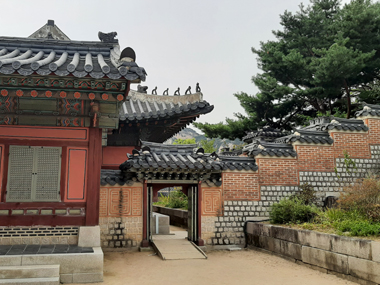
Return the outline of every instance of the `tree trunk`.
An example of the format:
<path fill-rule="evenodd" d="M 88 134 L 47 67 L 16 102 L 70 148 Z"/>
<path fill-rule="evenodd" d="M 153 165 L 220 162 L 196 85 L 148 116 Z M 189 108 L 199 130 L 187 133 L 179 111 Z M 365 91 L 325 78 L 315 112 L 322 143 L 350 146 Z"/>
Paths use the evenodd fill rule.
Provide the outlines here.
<path fill-rule="evenodd" d="M 346 92 L 347 98 L 347 114 L 346 118 L 349 119 L 351 115 L 351 100 L 350 93 L 346 80 L 343 80 L 344 87 Z"/>

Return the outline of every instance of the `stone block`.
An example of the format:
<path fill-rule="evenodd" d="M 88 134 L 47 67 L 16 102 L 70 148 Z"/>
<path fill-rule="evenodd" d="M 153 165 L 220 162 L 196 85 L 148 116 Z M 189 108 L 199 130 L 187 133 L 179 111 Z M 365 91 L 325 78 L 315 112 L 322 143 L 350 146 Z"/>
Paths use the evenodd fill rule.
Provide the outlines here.
<path fill-rule="evenodd" d="M 73 283 L 73 274 L 60 274 L 60 282 L 63 283 Z"/>
<path fill-rule="evenodd" d="M 270 232 L 270 236 L 274 238 L 289 241 L 295 243 L 299 243 L 298 234 L 298 230 L 284 227 L 276 226 L 272 226 Z"/>
<path fill-rule="evenodd" d="M 103 272 L 98 272 L 100 273 L 83 273 L 73 274 L 73 283 L 87 283 L 102 282 L 103 280 Z"/>
<path fill-rule="evenodd" d="M 0 266 L 18 266 L 22 264 L 22 260 L 20 255 L 16 256 L 6 256 L 2 255 L 1 257 L 0 255 Z"/>
<path fill-rule="evenodd" d="M 354 257 L 349 256 L 348 258 L 349 272 L 350 275 L 377 283 L 377 284 L 380 283 L 380 263 L 372 261 Z"/>
<path fill-rule="evenodd" d="M 378 242 L 372 241 L 371 245 L 372 255 L 372 260 L 378 262 L 380 262 L 380 242 Z"/>
<path fill-rule="evenodd" d="M 78 246 L 83 247 L 100 247 L 100 227 L 98 226 L 80 226 L 79 229 Z"/>
<path fill-rule="evenodd" d="M 303 245 L 316 248 L 327 250 L 331 250 L 331 236 L 332 235 L 315 232 L 314 231 L 302 230 L 303 231 L 299 231 L 298 236 L 300 244 Z"/>
<path fill-rule="evenodd" d="M 310 247 L 306 246 L 302 246 L 302 262 L 314 265 L 334 271 L 346 274 L 348 274 L 348 256 L 323 250 Z"/>
<path fill-rule="evenodd" d="M 59 285 L 60 281 L 59 282 L 59 277 L 53 277 L 49 278 L 27 278 L 7 279 L 0 279 L 0 284 L 15 285 L 27 284 L 32 285 Z"/>
<path fill-rule="evenodd" d="M 0 266 L 0 280 L 3 279 L 30 278 L 40 278 L 59 277 L 59 265 L 32 265 L 27 266 Z"/>
<path fill-rule="evenodd" d="M 340 253 L 361 258 L 367 259 L 371 259 L 372 252 L 371 245 L 371 241 L 352 238 L 334 235 L 330 235 L 331 239 L 331 250 L 334 252 Z"/>
<path fill-rule="evenodd" d="M 64 254 L 53 254 L 30 255 L 23 255 L 21 265 L 33 265 L 56 264 L 60 264 L 60 273 L 63 274 L 86 273 L 96 273 L 103 272 L 103 253 L 100 247 L 94 247 L 94 253 Z M 21 259 L 21 255 L 19 258 Z"/>
<path fill-rule="evenodd" d="M 259 247 L 263 248 L 270 251 L 274 252 L 278 254 L 294 258 L 294 259 L 301 260 L 302 258 L 302 249 L 301 245 L 294 243 L 282 240 L 271 238 L 273 237 L 260 236 L 259 239 Z"/>

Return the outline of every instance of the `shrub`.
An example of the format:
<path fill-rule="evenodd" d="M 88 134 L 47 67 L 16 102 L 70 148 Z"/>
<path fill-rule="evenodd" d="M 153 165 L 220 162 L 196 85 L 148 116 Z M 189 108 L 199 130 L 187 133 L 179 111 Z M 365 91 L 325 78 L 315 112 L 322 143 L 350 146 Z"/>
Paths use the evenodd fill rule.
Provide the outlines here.
<path fill-rule="evenodd" d="M 349 211 L 354 210 L 358 211 L 367 217 L 370 221 L 380 222 L 380 181 L 373 177 L 369 177 L 364 179 L 359 180 L 355 183 L 349 186 L 344 188 L 344 193 L 338 201 L 340 207 L 345 210 Z"/>
<path fill-rule="evenodd" d="M 181 191 L 172 191 L 169 196 L 165 196 L 161 194 L 158 198 L 158 202 L 153 203 L 156 205 L 159 205 L 164 207 L 175 208 L 182 208 L 187 209 L 188 207 L 188 199 L 186 195 Z"/>
<path fill-rule="evenodd" d="M 295 197 L 299 199 L 303 204 L 308 205 L 316 204 L 317 201 L 316 192 L 312 186 L 310 184 L 306 183 L 299 186 L 300 191 L 293 195 L 292 197 Z"/>
<path fill-rule="evenodd" d="M 271 222 L 280 224 L 295 223 L 299 224 L 300 223 L 308 222 L 314 218 L 319 211 L 317 207 L 313 205 L 305 205 L 303 201 L 296 197 L 292 197 L 294 198 L 281 200 L 279 203 L 272 205 L 272 209 L 270 215 Z"/>

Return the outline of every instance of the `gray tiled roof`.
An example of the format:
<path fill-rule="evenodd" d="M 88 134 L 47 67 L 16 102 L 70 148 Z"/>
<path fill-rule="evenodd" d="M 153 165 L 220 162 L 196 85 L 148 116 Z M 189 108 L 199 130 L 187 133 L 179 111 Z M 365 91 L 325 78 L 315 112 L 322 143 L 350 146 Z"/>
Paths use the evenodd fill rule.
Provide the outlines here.
<path fill-rule="evenodd" d="M 310 126 L 303 128 L 305 130 L 309 130 L 328 131 L 332 130 L 355 131 L 368 131 L 368 127 L 365 125 L 363 120 L 353 119 L 349 119 L 339 118 L 331 116 L 332 117 L 324 117 L 316 118 L 310 121 Z"/>
<path fill-rule="evenodd" d="M 235 157 L 219 156 L 215 154 L 198 154 L 194 151 L 198 149 L 197 144 L 187 145 L 168 145 L 156 143 L 143 142 L 143 146 L 148 146 L 151 150 L 147 153 L 140 151 L 138 156 L 129 155 L 129 159 L 120 166 L 121 171 L 143 172 L 149 171 L 162 172 L 189 172 L 189 176 L 192 173 L 215 172 L 220 172 L 223 170 L 257 170 L 257 166 L 254 159 L 245 157 Z"/>
<path fill-rule="evenodd" d="M 243 149 L 243 153 L 246 153 L 250 156 L 255 156 L 260 155 L 274 157 L 296 157 L 297 155 L 296 151 L 294 150 L 292 144 L 282 143 L 259 141 L 257 140 L 252 143 L 248 145 L 246 145 Z"/>
<path fill-rule="evenodd" d="M 214 106 L 203 100 L 203 95 L 200 93 L 176 96 L 167 96 L 146 94 L 131 90 L 127 99 L 120 109 L 119 117 L 122 122 L 126 120 L 131 121 L 149 119 L 155 119 L 166 118 L 176 116 L 185 116 L 188 114 L 205 114 L 210 112 L 213 110 Z"/>
<path fill-rule="evenodd" d="M 124 179 L 122 172 L 119 170 L 114 170 L 102 169 L 101 172 L 101 185 L 104 186 L 108 184 L 112 186 L 113 186 L 117 184 L 121 186 L 125 185 L 128 181 Z"/>
<path fill-rule="evenodd" d="M 364 103 L 363 109 L 355 113 L 356 118 L 357 117 L 374 116 L 380 116 L 380 105 L 377 105 Z"/>
<path fill-rule="evenodd" d="M 333 144 L 333 139 L 328 135 L 330 134 L 326 131 L 308 130 L 302 129 L 297 129 L 293 134 L 279 138 L 278 138 L 274 141 L 277 143 L 287 143 L 298 142 L 305 143 L 324 144 Z"/>
<path fill-rule="evenodd" d="M 0 37 L 0 74 L 20 74 L 26 76 L 36 73 L 39 75 L 44 75 L 73 76 L 78 78 L 89 77 L 98 79 L 103 78 L 117 79 L 124 78 L 131 81 L 140 79 L 144 81 L 146 74 L 144 69 L 137 66 L 136 62 L 124 62 L 119 67 L 119 60 L 120 52 L 118 43 L 109 43 L 89 41 L 80 41 L 60 40 L 48 38 L 30 38 Z"/>
<path fill-rule="evenodd" d="M 264 126 L 263 128 L 256 131 L 248 132 L 247 135 L 242 138 L 243 141 L 247 143 L 251 143 L 252 142 L 256 139 L 270 141 L 274 140 L 276 138 L 286 135 L 286 133 L 278 129 L 272 128 L 268 126 Z"/>

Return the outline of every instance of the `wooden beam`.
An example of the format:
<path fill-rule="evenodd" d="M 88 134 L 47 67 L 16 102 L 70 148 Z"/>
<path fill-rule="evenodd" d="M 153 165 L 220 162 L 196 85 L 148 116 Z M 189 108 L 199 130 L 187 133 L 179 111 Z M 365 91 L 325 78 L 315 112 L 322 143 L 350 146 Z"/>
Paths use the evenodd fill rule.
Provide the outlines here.
<path fill-rule="evenodd" d="M 100 175 L 102 160 L 102 130 L 97 128 L 90 128 L 89 139 L 88 164 L 87 180 L 88 182 L 87 192 L 86 219 L 86 226 L 94 226 L 99 224 L 99 210 L 100 188 Z"/>

